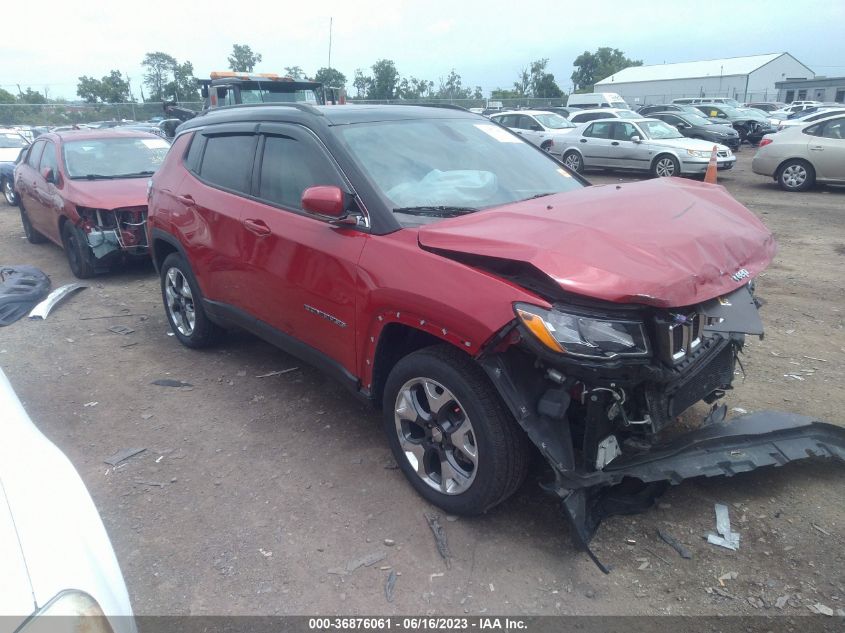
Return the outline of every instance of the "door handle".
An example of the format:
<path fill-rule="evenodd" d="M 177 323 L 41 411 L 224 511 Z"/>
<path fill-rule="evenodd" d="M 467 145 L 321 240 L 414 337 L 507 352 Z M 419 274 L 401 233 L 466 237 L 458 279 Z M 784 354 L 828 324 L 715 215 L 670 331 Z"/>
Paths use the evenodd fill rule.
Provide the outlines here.
<path fill-rule="evenodd" d="M 271 230 L 263 221 L 255 219 L 244 219 L 243 223 L 246 229 L 260 236 L 270 235 Z"/>
<path fill-rule="evenodd" d="M 523 135 L 523 132 L 519 131 L 517 131 L 516 134 L 519 135 Z"/>
<path fill-rule="evenodd" d="M 194 199 L 189 195 L 176 195 L 176 199 L 181 203 L 188 207 L 194 207 L 196 204 Z"/>
<path fill-rule="evenodd" d="M 620 145 L 618 141 L 613 141 L 611 144 L 611 145 L 616 146 Z"/>
<path fill-rule="evenodd" d="M 583 143 L 587 143 L 587 140 L 582 138 L 581 140 L 580 138 L 580 142 Z"/>
<path fill-rule="evenodd" d="M 823 151 L 824 149 L 824 147 L 819 145 L 815 146 L 810 146 L 809 148 L 810 150 L 819 151 Z"/>

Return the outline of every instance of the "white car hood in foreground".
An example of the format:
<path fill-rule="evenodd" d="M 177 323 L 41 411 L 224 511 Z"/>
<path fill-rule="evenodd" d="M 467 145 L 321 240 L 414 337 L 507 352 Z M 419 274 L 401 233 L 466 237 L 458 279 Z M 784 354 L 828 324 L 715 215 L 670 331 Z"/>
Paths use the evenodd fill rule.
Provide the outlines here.
<path fill-rule="evenodd" d="M 23 148 L 0 148 L 0 162 L 15 162 L 18 156 Z"/>
<path fill-rule="evenodd" d="M 95 506 L 83 482 L 67 457 L 38 430 L 22 407 L 4 373 L 0 370 L 0 501 L 0 558 L 2 565 L 0 576 L 0 615 L 27 616 L 41 608 L 62 591 L 76 590 L 93 596 L 107 616 L 132 616 L 131 608 L 125 584 L 109 539 Z M 115 632 L 134 630 L 134 623 L 129 617 L 111 620 Z"/>

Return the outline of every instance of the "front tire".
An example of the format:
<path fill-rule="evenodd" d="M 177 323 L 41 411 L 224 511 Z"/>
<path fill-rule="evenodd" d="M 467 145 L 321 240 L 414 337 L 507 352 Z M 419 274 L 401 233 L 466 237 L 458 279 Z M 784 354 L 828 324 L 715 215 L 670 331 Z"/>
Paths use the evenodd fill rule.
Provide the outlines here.
<path fill-rule="evenodd" d="M 217 342 L 224 331 L 209 319 L 204 309 L 198 284 L 190 267 L 179 253 L 170 253 L 161 265 L 161 290 L 166 314 L 172 330 L 177 339 L 187 347 L 196 349 L 208 347 Z"/>
<path fill-rule="evenodd" d="M 94 256 L 92 251 L 83 232 L 79 229 L 70 221 L 65 221 L 62 226 L 61 233 L 64 248 L 71 270 L 76 277 L 80 279 L 87 279 L 95 276 Z"/>
<path fill-rule="evenodd" d="M 655 177 L 670 177 L 680 175 L 680 165 L 677 159 L 673 156 L 666 154 L 657 157 L 652 165 L 652 175 Z"/>
<path fill-rule="evenodd" d="M 791 159 L 784 163 L 779 169 L 777 175 L 777 180 L 779 185 L 783 190 L 791 192 L 797 192 L 804 191 L 812 187 L 815 181 L 815 172 L 813 167 L 805 161 L 798 159 Z"/>
<path fill-rule="evenodd" d="M 529 446 L 527 437 L 517 424 L 482 370 L 472 359 L 457 349 L 444 345 L 419 350 L 401 359 L 391 371 L 385 387 L 383 405 L 383 425 L 396 461 L 411 484 L 426 500 L 452 514 L 477 515 L 497 505 L 515 492 L 525 479 L 528 466 Z"/>
<path fill-rule="evenodd" d="M 563 164 L 576 173 L 582 173 L 584 167 L 581 155 L 575 151 L 568 151 L 563 156 Z"/>
<path fill-rule="evenodd" d="M 13 182 L 7 178 L 3 178 L 0 184 L 2 188 L 3 195 L 8 205 L 12 206 L 16 206 L 18 203 L 18 196 L 14 190 Z"/>

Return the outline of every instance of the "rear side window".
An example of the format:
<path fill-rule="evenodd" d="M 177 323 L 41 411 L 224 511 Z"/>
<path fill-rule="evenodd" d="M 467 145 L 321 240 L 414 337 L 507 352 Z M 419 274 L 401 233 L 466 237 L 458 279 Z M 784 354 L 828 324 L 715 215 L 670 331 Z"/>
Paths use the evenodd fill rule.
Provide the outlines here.
<path fill-rule="evenodd" d="M 841 140 L 845 139 L 845 118 L 838 118 L 825 122 L 820 135 L 827 138 Z"/>
<path fill-rule="evenodd" d="M 206 141 L 206 146 L 203 156 L 199 174 L 202 179 L 215 186 L 240 193 L 249 194 L 255 149 L 256 136 L 252 134 L 228 134 L 230 135 L 209 136 Z"/>
<path fill-rule="evenodd" d="M 266 136 L 261 166 L 258 197 L 269 202 L 295 209 L 301 209 L 301 199 L 303 191 L 312 186 L 327 185 L 342 186 L 340 179 L 327 157 L 312 144 L 286 136 L 274 136 Z"/>
<path fill-rule="evenodd" d="M 195 133 L 192 138 L 187 152 L 185 155 L 185 163 L 189 170 L 199 173 L 200 162 L 204 141 L 203 135 Z"/>
<path fill-rule="evenodd" d="M 35 143 L 30 150 L 26 160 L 26 164 L 33 168 L 37 169 L 42 151 L 45 144 L 44 140 Z"/>
<path fill-rule="evenodd" d="M 586 129 L 583 135 L 587 137 L 598 138 L 602 138 L 606 139 L 609 138 L 611 129 L 613 124 L 612 122 L 601 122 L 597 123 L 594 123 Z"/>

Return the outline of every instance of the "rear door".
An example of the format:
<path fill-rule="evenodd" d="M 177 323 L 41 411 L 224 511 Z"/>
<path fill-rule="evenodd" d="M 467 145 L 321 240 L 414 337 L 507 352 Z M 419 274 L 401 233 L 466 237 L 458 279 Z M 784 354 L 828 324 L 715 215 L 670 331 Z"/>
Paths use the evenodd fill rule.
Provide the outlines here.
<path fill-rule="evenodd" d="M 37 140 L 29 149 L 26 159 L 19 164 L 16 168 L 16 175 L 15 188 L 20 193 L 21 202 L 28 213 L 31 207 L 35 205 L 33 196 L 35 189 L 37 172 L 40 159 L 46 140 Z"/>
<path fill-rule="evenodd" d="M 235 306 L 244 292 L 243 267 L 240 260 L 243 207 L 251 191 L 253 166 L 258 139 L 255 124 L 230 124 L 196 132 L 186 158 L 188 173 L 172 193 L 171 230 L 178 234 L 188 254 L 191 265 L 206 299 Z"/>
<path fill-rule="evenodd" d="M 845 181 L 845 117 L 839 117 L 825 122 L 821 126 L 817 136 L 811 136 L 808 145 L 808 155 L 816 171 L 817 178 L 828 180 Z"/>
<path fill-rule="evenodd" d="M 584 131 L 578 144 L 584 159 L 584 165 L 588 167 L 595 166 L 607 167 L 612 166 L 609 156 L 613 122 L 607 121 L 601 121 L 588 124 Z"/>
<path fill-rule="evenodd" d="M 355 373 L 355 304 L 358 262 L 367 234 L 353 227 L 336 226 L 301 209 L 302 192 L 309 187 L 322 185 L 337 186 L 346 191 L 352 190 L 321 142 L 306 128 L 291 124 L 261 124 L 262 137 L 254 177 L 254 199 L 245 203 L 240 234 L 241 254 L 242 304 L 253 316 L 302 342 L 340 364 L 349 372 Z"/>

